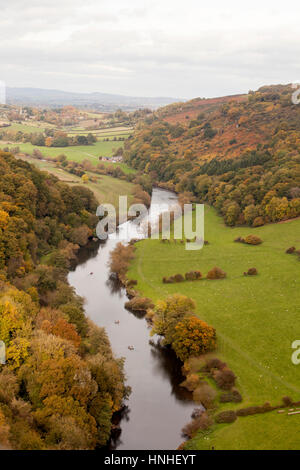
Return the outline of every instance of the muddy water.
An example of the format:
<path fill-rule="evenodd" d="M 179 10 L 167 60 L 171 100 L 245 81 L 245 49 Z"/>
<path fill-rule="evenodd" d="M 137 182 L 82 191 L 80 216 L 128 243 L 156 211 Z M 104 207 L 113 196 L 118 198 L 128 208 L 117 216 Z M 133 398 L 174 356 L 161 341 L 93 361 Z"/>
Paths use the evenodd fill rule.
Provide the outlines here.
<path fill-rule="evenodd" d="M 142 449 L 146 450 L 153 449 L 176 449 L 183 440 L 181 433 L 182 426 L 189 421 L 194 407 L 190 394 L 179 385 L 183 379 L 180 372 L 180 364 L 172 352 L 168 349 L 161 347 L 157 338 L 150 338 L 146 320 L 142 317 L 129 312 L 123 307 L 127 299 L 124 289 L 115 282 L 109 279 L 108 261 L 110 252 L 115 246 L 117 241 L 110 238 L 104 243 L 83 249 L 80 254 L 79 262 L 74 271 L 69 272 L 69 283 L 75 287 L 77 293 L 86 299 L 85 308 L 87 316 L 100 326 L 105 327 L 111 343 L 112 348 L 116 356 L 125 358 L 125 370 L 128 384 L 132 389 L 132 393 L 120 418 L 121 434 L 111 442 L 111 448 L 123 450 Z M 166 206 L 172 206 L 176 201 L 176 196 L 168 191 L 153 189 L 151 205 L 153 213 L 166 211 Z M 133 345 L 135 350 L 129 350 L 128 345 Z"/>

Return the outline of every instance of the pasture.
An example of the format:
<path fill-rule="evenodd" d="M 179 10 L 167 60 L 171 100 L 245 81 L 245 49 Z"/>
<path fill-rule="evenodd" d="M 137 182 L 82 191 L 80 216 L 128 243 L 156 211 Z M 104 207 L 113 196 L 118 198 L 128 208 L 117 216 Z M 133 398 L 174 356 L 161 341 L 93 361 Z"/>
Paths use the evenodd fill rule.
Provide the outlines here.
<path fill-rule="evenodd" d="M 220 410 L 253 405 L 261 405 L 266 402 L 276 405 L 281 403 L 282 397 L 289 396 L 295 400 L 300 400 L 300 367 L 293 364 L 291 360 L 293 340 L 300 339 L 300 264 L 298 255 L 288 255 L 284 252 L 292 245 L 300 250 L 300 219 L 253 229 L 245 227 L 227 228 L 213 208 L 205 207 L 205 238 L 210 243 L 198 251 L 188 251 L 178 242 L 163 243 L 158 240 L 145 240 L 138 243 L 135 257 L 128 274 L 129 278 L 138 280 L 138 291 L 155 301 L 178 292 L 194 299 L 197 306 L 197 315 L 217 329 L 218 346 L 214 355 L 225 361 L 237 376 L 237 386 L 244 400 L 238 405 L 230 403 L 220 406 Z M 207 448 L 208 442 L 216 448 L 267 448 L 268 443 L 274 442 L 274 448 L 296 448 L 300 441 L 300 415 L 285 417 L 273 412 L 265 415 L 239 418 L 233 425 L 216 425 L 209 434 L 209 441 L 200 434 L 189 444 L 190 448 Z M 204 275 L 215 266 L 220 266 L 227 274 L 227 278 L 222 280 L 204 280 L 169 284 L 162 284 L 162 277 L 199 269 Z M 244 237 L 251 233 L 258 235 L 263 241 L 263 245 L 253 246 L 233 242 L 239 236 Z M 255 276 L 244 276 L 243 272 L 255 266 L 259 274 Z M 281 419 L 283 424 L 284 442 L 278 434 Z"/>

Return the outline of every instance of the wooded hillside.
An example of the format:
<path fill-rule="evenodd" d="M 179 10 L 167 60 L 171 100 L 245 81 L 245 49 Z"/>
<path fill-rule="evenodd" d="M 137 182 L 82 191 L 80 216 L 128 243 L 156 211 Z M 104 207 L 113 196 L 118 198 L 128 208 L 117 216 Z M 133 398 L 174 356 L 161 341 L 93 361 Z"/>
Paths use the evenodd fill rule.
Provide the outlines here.
<path fill-rule="evenodd" d="M 196 198 L 197 202 L 206 202 L 215 206 L 228 225 L 248 224 L 256 226 L 300 216 L 300 107 L 292 103 L 291 96 L 294 90 L 289 86 L 278 85 L 260 88 L 257 92 L 250 91 L 248 95 L 241 95 L 208 100 L 200 99 L 168 106 L 157 111 L 140 123 L 134 137 L 126 142 L 125 160 L 136 169 L 144 171 L 152 181 L 158 180 L 162 186 L 185 194 L 185 200 Z"/>
<path fill-rule="evenodd" d="M 80 246 L 86 244 L 94 229 L 96 202 L 92 192 L 83 187 L 70 187 L 60 182 L 57 178 L 5 153 L 0 153 L 0 339 L 6 345 L 6 365 L 0 365 L 0 445 L 5 448 L 26 449 L 89 449 L 105 445 L 110 436 L 112 414 L 121 408 L 128 391 L 124 384 L 123 361 L 114 358 L 105 331 L 97 327 L 85 317 L 82 300 L 67 283 L 66 275 L 71 262 Z"/>

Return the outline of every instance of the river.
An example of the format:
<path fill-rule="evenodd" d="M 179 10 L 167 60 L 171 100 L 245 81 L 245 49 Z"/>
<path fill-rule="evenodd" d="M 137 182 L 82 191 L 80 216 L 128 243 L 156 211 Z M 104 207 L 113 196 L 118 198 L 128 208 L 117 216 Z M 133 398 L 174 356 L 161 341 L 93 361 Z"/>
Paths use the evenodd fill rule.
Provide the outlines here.
<path fill-rule="evenodd" d="M 181 365 L 171 350 L 161 347 L 157 338 L 150 338 L 148 325 L 143 316 L 135 315 L 127 311 L 123 306 L 127 299 L 125 290 L 114 281 L 109 279 L 109 270 L 108 266 L 109 254 L 118 242 L 110 237 L 107 241 L 82 249 L 79 254 L 79 261 L 74 270 L 69 273 L 68 279 L 70 284 L 75 287 L 77 294 L 85 298 L 85 307 L 86 315 L 98 325 L 105 328 L 109 337 L 112 348 L 116 356 L 125 358 L 125 371 L 128 385 L 133 389 L 125 410 L 120 417 L 121 432 L 117 438 L 111 440 L 111 448 L 121 450 L 167 450 L 176 449 L 183 440 L 181 433 L 182 426 L 190 421 L 191 414 L 195 406 L 192 401 L 190 393 L 179 386 L 183 379 L 180 371 Z M 156 213 L 165 211 L 166 205 L 170 207 L 176 203 L 176 196 L 171 192 L 154 188 L 152 194 L 151 207 Z M 129 350 L 128 345 L 133 345 L 135 350 Z"/>

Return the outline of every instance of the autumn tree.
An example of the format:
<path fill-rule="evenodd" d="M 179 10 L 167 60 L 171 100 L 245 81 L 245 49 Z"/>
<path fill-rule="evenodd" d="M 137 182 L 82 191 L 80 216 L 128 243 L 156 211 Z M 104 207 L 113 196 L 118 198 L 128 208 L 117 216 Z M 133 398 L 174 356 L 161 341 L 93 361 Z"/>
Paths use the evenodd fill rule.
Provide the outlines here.
<path fill-rule="evenodd" d="M 192 356 L 197 356 L 205 353 L 214 350 L 216 345 L 216 330 L 200 319 L 193 315 L 189 315 L 176 324 L 172 342 L 172 347 L 180 360 L 184 361 Z"/>

